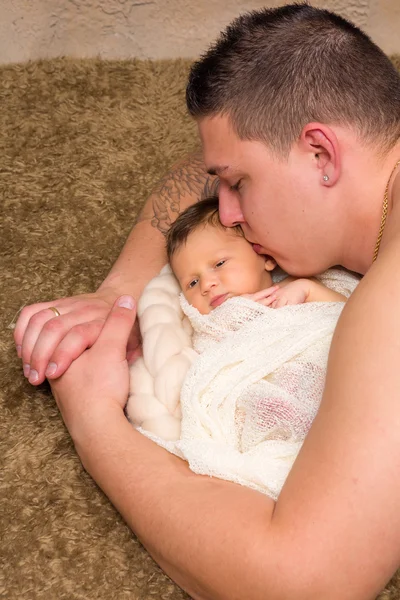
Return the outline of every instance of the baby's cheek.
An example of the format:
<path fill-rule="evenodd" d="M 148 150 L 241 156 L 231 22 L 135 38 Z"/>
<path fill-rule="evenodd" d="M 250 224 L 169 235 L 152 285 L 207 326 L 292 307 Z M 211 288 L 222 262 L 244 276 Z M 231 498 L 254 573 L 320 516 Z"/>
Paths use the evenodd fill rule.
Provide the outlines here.
<path fill-rule="evenodd" d="M 186 298 L 190 304 L 196 308 L 200 313 L 201 314 L 206 315 L 204 314 L 209 314 L 212 310 L 207 301 L 203 298 L 200 298 L 196 297 L 191 299 Z"/>

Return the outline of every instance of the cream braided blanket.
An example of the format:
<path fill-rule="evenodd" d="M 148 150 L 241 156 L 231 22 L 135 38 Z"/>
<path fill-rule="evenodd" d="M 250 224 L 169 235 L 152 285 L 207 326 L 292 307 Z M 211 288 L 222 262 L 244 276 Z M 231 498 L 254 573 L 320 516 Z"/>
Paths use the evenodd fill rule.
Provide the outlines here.
<path fill-rule="evenodd" d="M 179 286 L 166 266 L 159 276 L 153 279 L 143 293 L 138 308 L 143 340 L 143 356 L 131 368 L 131 394 L 127 406 L 127 413 L 131 421 L 143 433 L 170 451 L 187 460 L 193 471 L 241 483 L 277 498 L 285 480 L 317 412 L 322 396 L 330 341 L 344 303 L 310 303 L 273 309 L 240 297 L 230 299 L 207 315 L 202 315 L 182 297 L 179 304 Z M 348 296 L 360 280 L 353 275 L 339 269 L 329 271 L 319 278 L 326 285 Z"/>

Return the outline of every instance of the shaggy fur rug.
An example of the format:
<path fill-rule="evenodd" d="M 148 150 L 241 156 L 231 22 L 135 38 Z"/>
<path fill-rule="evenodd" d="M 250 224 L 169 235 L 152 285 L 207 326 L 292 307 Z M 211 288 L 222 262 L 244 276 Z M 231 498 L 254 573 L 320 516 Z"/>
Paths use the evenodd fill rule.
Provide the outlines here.
<path fill-rule="evenodd" d="M 106 275 L 120 251 L 140 207 L 157 179 L 177 159 L 196 145 L 195 128 L 185 113 L 184 89 L 188 63 L 184 61 L 148 62 L 134 61 L 56 60 L 0 67 L 0 157 L 1 230 L 0 365 L 1 549 L 0 596 L 12 600 L 136 600 L 145 599 L 180 600 L 188 597 L 161 572 L 81 466 L 46 384 L 35 389 L 25 381 L 14 348 L 10 326 L 22 305 L 95 289 Z M 400 576 L 396 576 L 379 597 L 383 600 L 394 600 L 400 597 Z"/>

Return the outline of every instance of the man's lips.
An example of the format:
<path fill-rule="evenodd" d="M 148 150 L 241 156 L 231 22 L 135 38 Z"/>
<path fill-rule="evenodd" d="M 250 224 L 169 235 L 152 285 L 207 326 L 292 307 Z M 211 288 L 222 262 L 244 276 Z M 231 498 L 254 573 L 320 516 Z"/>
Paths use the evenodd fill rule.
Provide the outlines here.
<path fill-rule="evenodd" d="M 252 243 L 252 246 L 254 251 L 258 254 L 265 254 L 265 252 L 261 245 Z"/>
<path fill-rule="evenodd" d="M 218 306 L 224 302 L 227 299 L 228 295 L 229 294 L 224 294 L 216 296 L 211 300 L 210 305 L 211 306 L 214 308 Z"/>

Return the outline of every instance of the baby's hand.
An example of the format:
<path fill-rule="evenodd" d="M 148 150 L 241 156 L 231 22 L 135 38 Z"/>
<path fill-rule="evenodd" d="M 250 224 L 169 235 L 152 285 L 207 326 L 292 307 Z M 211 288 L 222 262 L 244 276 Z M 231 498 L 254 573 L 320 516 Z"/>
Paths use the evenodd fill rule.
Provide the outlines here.
<path fill-rule="evenodd" d="M 299 280 L 301 279 L 289 283 L 285 286 L 281 287 L 277 285 L 271 287 L 252 294 L 244 294 L 243 297 L 273 308 L 277 308 L 289 305 L 300 304 L 305 302 L 308 296 L 308 291 L 307 280 Z"/>
<path fill-rule="evenodd" d="M 277 300 L 276 294 L 280 288 L 277 284 L 271 287 L 252 294 L 242 294 L 241 297 L 245 298 L 264 305 L 265 306 L 271 306 L 273 302 Z"/>

